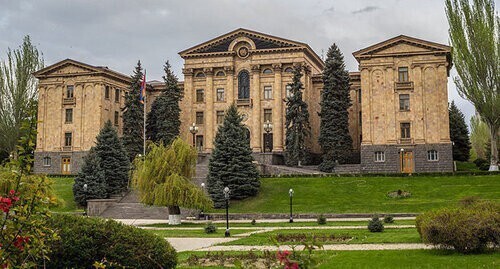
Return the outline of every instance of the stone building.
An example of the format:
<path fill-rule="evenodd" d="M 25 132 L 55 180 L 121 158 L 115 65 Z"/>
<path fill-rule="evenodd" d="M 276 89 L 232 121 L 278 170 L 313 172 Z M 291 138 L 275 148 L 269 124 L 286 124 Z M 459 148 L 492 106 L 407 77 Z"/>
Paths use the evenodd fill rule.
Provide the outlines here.
<path fill-rule="evenodd" d="M 210 154 L 218 125 L 222 123 L 224 112 L 230 104 L 235 103 L 243 115 L 250 139 L 250 145 L 258 162 L 267 163 L 282 163 L 285 128 L 285 99 L 288 93 L 288 85 L 292 80 L 293 67 L 299 65 L 303 67 L 304 100 L 309 104 L 311 135 L 306 144 L 308 151 L 319 156 L 321 151 L 317 141 L 319 134 L 320 119 L 318 115 L 322 88 L 323 61 L 307 44 L 244 29 L 238 29 L 178 53 L 184 60 L 184 82 L 180 82 L 184 92 L 184 97 L 181 103 L 181 138 L 195 144 L 201 154 Z M 349 127 L 353 142 L 353 151 L 360 153 L 361 164 L 358 172 L 407 172 L 452 171 L 451 141 L 449 137 L 447 99 L 447 77 L 451 66 L 450 47 L 405 36 L 400 36 L 355 52 L 354 56 L 359 62 L 360 72 L 350 72 L 352 105 L 349 111 Z M 66 60 L 38 71 L 35 75 L 40 79 L 40 118 L 44 123 L 40 124 L 36 157 L 36 172 L 66 173 L 64 162 L 75 159 L 69 172 L 74 173 L 78 171 L 77 160 L 92 146 L 99 129 L 107 119 L 115 120 L 118 111 L 118 129 L 121 130 L 121 110 L 123 98 L 114 103 L 105 97 L 110 88 L 112 95 L 117 89 L 122 97 L 130 78 L 102 67 L 95 67 L 70 60 Z M 153 81 L 150 85 L 148 111 L 153 98 L 164 88 L 163 82 Z M 66 123 L 63 117 L 71 107 L 75 112 L 74 123 Z M 72 133 L 74 144 L 65 147 L 65 135 Z M 69 88 L 74 87 L 74 96 L 70 104 L 65 95 Z M 189 131 L 193 123 L 199 130 L 194 134 Z M 273 129 L 265 128 L 267 122 L 271 123 Z M 58 117 L 46 117 L 55 113 Z"/>

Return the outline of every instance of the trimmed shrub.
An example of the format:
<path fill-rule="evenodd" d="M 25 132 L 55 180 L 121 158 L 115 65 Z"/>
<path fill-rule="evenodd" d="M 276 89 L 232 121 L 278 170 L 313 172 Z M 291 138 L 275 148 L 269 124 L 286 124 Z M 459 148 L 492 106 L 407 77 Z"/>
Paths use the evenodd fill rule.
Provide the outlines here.
<path fill-rule="evenodd" d="M 477 202 L 465 203 L 458 207 L 448 208 L 427 212 L 417 217 L 416 222 L 417 229 L 423 242 L 446 248 L 453 248 L 457 251 L 463 253 L 477 253 L 485 251 L 488 245 L 491 244 L 495 247 L 498 247 L 500 243 L 500 213 L 500 203 L 496 202 L 482 201 Z"/>
<path fill-rule="evenodd" d="M 256 225 L 256 221 L 257 220 L 253 219 L 252 218 L 251 225 Z"/>
<path fill-rule="evenodd" d="M 368 230 L 371 232 L 383 232 L 384 228 L 384 226 L 382 222 L 379 218 L 378 216 L 375 216 L 369 221 L 368 226 Z"/>
<path fill-rule="evenodd" d="M 394 217 L 391 215 L 385 215 L 383 220 L 385 224 L 386 223 L 394 223 Z"/>
<path fill-rule="evenodd" d="M 317 223 L 320 225 L 325 225 L 327 222 L 326 217 L 322 214 L 320 215 L 319 215 L 317 219 Z"/>
<path fill-rule="evenodd" d="M 473 162 L 477 167 L 479 170 L 488 171 L 489 169 L 490 164 L 489 161 L 481 158 L 479 158 L 473 161 Z"/>
<path fill-rule="evenodd" d="M 207 223 L 204 229 L 205 231 L 205 233 L 209 234 L 216 233 L 217 229 L 217 227 L 211 222 L 207 222 Z"/>
<path fill-rule="evenodd" d="M 60 238 L 47 247 L 52 251 L 49 255 L 50 260 L 45 261 L 46 268 L 92 268 L 92 264 L 97 261 L 105 260 L 115 265 L 130 268 L 159 268 L 160 266 L 164 268 L 175 268 L 177 263 L 177 257 L 175 251 L 166 240 L 148 231 L 114 221 L 95 218 L 88 218 L 72 215 L 63 215 L 59 214 L 51 217 L 48 224 L 57 231 Z"/>

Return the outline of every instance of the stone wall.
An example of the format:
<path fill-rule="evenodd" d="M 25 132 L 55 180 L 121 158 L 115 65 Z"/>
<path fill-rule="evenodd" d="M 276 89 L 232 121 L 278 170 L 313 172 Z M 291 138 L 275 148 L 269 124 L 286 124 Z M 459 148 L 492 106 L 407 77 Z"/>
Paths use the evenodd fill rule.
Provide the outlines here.
<path fill-rule="evenodd" d="M 41 174 L 52 174 L 50 175 L 58 174 L 62 174 L 62 157 L 71 157 L 71 173 L 69 174 L 75 175 L 79 172 L 83 163 L 83 158 L 87 155 L 88 151 L 62 152 L 37 152 L 37 150 L 34 154 L 34 173 Z M 51 157 L 51 166 L 44 166 L 43 161 L 45 157 Z"/>

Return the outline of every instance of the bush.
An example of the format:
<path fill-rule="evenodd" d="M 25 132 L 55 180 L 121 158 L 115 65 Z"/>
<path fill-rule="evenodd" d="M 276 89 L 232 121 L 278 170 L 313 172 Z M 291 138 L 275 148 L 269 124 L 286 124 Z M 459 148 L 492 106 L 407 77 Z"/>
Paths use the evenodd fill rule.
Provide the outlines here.
<path fill-rule="evenodd" d="M 322 214 L 320 215 L 319 215 L 317 219 L 317 223 L 320 225 L 325 225 L 327 222 L 326 217 Z"/>
<path fill-rule="evenodd" d="M 483 252 L 491 242 L 493 246 L 498 247 L 500 242 L 500 212 L 500 203 L 496 202 L 482 201 L 472 202 L 469 198 L 467 202 L 458 207 L 442 209 L 425 213 L 417 217 L 416 222 L 416 226 L 421 238 L 424 243 L 429 243 L 438 246 L 449 248 L 453 247 L 456 250 L 462 253 L 474 253 Z"/>
<path fill-rule="evenodd" d="M 207 223 L 204 229 L 205 231 L 205 233 L 209 234 L 216 233 L 217 229 L 217 227 L 211 222 L 207 222 Z"/>
<path fill-rule="evenodd" d="M 383 232 L 384 228 L 384 226 L 382 222 L 379 218 L 378 216 L 375 216 L 369 221 L 368 226 L 368 230 L 371 232 Z"/>
<path fill-rule="evenodd" d="M 384 216 L 384 220 L 383 218 L 384 223 L 394 223 L 394 217 L 391 215 L 388 215 Z"/>
<path fill-rule="evenodd" d="M 483 171 L 488 171 L 489 169 L 490 164 L 489 161 L 481 158 L 479 158 L 473 161 L 477 168 Z"/>
<path fill-rule="evenodd" d="M 256 221 L 257 220 L 253 219 L 252 218 L 251 225 L 256 225 Z"/>
<path fill-rule="evenodd" d="M 131 268 L 175 268 L 177 261 L 176 253 L 169 243 L 162 238 L 148 231 L 122 224 L 112 220 L 108 220 L 70 215 L 54 215 L 49 221 L 49 225 L 56 230 L 60 238 L 52 243 L 49 247 L 52 251 L 49 255 L 50 260 L 45 261 L 46 268 L 91 268 L 92 264 L 97 261 L 106 260 L 116 265 Z"/>

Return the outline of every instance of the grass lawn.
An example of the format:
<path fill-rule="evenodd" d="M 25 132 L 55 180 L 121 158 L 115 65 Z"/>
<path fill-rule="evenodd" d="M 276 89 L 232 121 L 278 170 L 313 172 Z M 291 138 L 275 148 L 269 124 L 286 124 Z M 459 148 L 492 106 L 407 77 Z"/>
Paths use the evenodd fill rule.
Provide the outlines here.
<path fill-rule="evenodd" d="M 261 188 L 259 194 L 255 197 L 240 201 L 230 201 L 230 213 L 289 213 L 289 199 L 288 192 L 289 188 L 294 188 L 293 207 L 294 213 L 399 213 L 403 212 L 418 213 L 433 209 L 455 204 L 464 197 L 471 196 L 478 196 L 485 199 L 500 200 L 500 175 L 467 176 L 426 176 L 404 177 L 328 177 L 306 178 L 261 178 Z M 411 197 L 402 199 L 389 198 L 386 194 L 399 189 L 411 192 Z M 223 210 L 215 210 L 215 212 L 223 213 Z"/>
<path fill-rule="evenodd" d="M 51 210 L 55 212 L 67 212 L 84 211 L 81 209 L 77 208 L 75 201 L 74 203 L 74 198 L 72 188 L 74 182 L 74 178 L 70 177 L 54 177 L 50 179 L 53 181 L 52 188 L 54 192 L 57 197 L 60 204 L 56 207 L 52 207 Z"/>
<path fill-rule="evenodd" d="M 219 227 L 215 233 L 210 234 L 206 234 L 204 230 L 168 230 L 148 230 L 153 233 L 154 233 L 159 236 L 164 237 L 195 237 L 212 238 L 225 237 L 225 227 L 223 228 Z M 231 235 L 235 235 L 250 232 L 252 231 L 246 230 L 230 229 L 230 231 Z"/>

